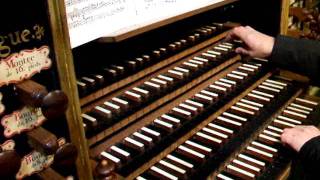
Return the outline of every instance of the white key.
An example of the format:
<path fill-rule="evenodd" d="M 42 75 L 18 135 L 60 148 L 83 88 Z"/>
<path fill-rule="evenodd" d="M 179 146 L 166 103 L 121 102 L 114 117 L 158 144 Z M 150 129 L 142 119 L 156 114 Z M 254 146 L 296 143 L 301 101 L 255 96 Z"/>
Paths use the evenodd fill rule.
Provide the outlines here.
<path fill-rule="evenodd" d="M 115 146 L 111 146 L 111 149 L 116 152 L 117 152 L 122 155 L 126 157 L 130 157 L 130 153 L 119 148 Z"/>
<path fill-rule="evenodd" d="M 171 129 L 173 128 L 173 125 L 169 123 L 162 121 L 158 119 L 155 119 L 154 122 L 155 123 L 168 128 Z"/>
<path fill-rule="evenodd" d="M 275 92 L 279 93 L 281 91 L 278 89 L 276 89 L 262 85 L 257 86 L 262 89 L 263 89 Z"/>
<path fill-rule="evenodd" d="M 183 103 L 180 103 L 179 106 L 191 111 L 196 112 L 197 110 L 197 108 L 193 107 Z"/>
<path fill-rule="evenodd" d="M 188 61 L 194 64 L 200 65 L 204 65 L 205 64 L 201 61 L 194 60 L 190 60 Z"/>
<path fill-rule="evenodd" d="M 91 78 L 87 77 L 82 77 L 83 80 L 87 81 L 92 83 L 96 81 L 95 80 Z"/>
<path fill-rule="evenodd" d="M 184 73 L 172 70 L 168 70 L 169 73 L 174 77 L 180 79 L 182 79 L 184 75 L 182 74 Z"/>
<path fill-rule="evenodd" d="M 81 117 L 84 118 L 89 121 L 93 123 L 97 123 L 97 122 L 96 118 L 93 117 L 83 113 L 82 115 L 81 113 Z"/>
<path fill-rule="evenodd" d="M 270 131 L 268 130 L 263 130 L 263 133 L 276 137 L 280 138 L 281 135 Z"/>
<path fill-rule="evenodd" d="M 221 44 L 220 44 L 217 46 L 228 49 L 232 49 L 232 47 L 227 45 Z"/>
<path fill-rule="evenodd" d="M 195 64 L 189 62 L 185 62 L 182 64 L 191 68 L 197 69 L 199 67 L 197 66 L 199 65 Z"/>
<path fill-rule="evenodd" d="M 227 77 L 235 78 L 236 79 L 242 80 L 245 78 L 243 76 L 239 76 L 234 74 L 227 74 Z"/>
<path fill-rule="evenodd" d="M 220 78 L 222 79 L 218 79 L 221 81 L 229 84 L 235 85 L 238 84 L 234 81 L 223 78 Z"/>
<path fill-rule="evenodd" d="M 107 101 L 103 103 L 105 104 L 104 105 L 117 111 L 118 113 L 120 110 L 120 106 L 117 105 Z"/>
<path fill-rule="evenodd" d="M 134 132 L 133 135 L 134 136 L 144 140 L 150 143 L 152 142 L 152 138 L 149 137 L 142 134 L 138 132 Z"/>
<path fill-rule="evenodd" d="M 158 75 L 158 78 L 171 82 L 175 81 L 174 80 L 173 78 L 163 75 Z"/>
<path fill-rule="evenodd" d="M 149 94 L 149 91 L 136 87 L 135 87 L 132 89 L 143 94 L 146 96 L 150 95 Z"/>
<path fill-rule="evenodd" d="M 154 88 L 159 89 L 161 88 L 160 85 L 147 81 L 143 83 L 145 84 L 144 85 Z"/>
<path fill-rule="evenodd" d="M 233 87 L 229 84 L 218 81 L 215 81 L 214 84 L 215 84 L 229 88 Z"/>
<path fill-rule="evenodd" d="M 223 180 L 235 180 L 233 179 L 228 177 L 222 174 L 219 174 L 216 176 Z"/>
<path fill-rule="evenodd" d="M 238 75 L 247 77 L 248 75 L 249 74 L 237 71 L 232 71 L 232 73 Z"/>
<path fill-rule="evenodd" d="M 185 174 L 186 172 L 187 171 L 170 163 L 163 160 L 160 160 L 159 163 L 173 170 L 182 174 Z"/>
<path fill-rule="evenodd" d="M 198 136 L 206 139 L 217 143 L 220 144 L 222 143 L 222 140 L 212 137 L 200 132 L 197 132 L 196 135 L 198 135 Z"/>
<path fill-rule="evenodd" d="M 166 157 L 171 160 L 176 162 L 182 165 L 191 169 L 195 166 L 194 165 L 178 158 L 172 155 L 168 154 Z"/>
<path fill-rule="evenodd" d="M 208 53 L 219 56 L 221 55 L 221 53 L 216 51 L 210 50 L 208 50 L 207 53 Z"/>
<path fill-rule="evenodd" d="M 256 167 L 241 161 L 240 160 L 234 159 L 232 162 L 239 165 L 247 168 L 257 172 L 260 172 L 260 168 L 258 168 Z"/>
<path fill-rule="evenodd" d="M 211 54 L 207 53 L 202 53 L 202 55 L 208 57 L 212 58 L 216 58 L 216 55 Z"/>
<path fill-rule="evenodd" d="M 258 103 L 254 102 L 249 100 L 243 99 L 239 100 L 244 103 L 246 103 L 257 107 L 261 107 L 261 108 L 265 105 Z"/>
<path fill-rule="evenodd" d="M 295 127 L 296 125 L 286 122 L 276 119 L 274 121 L 275 123 L 287 126 L 291 127 Z"/>
<path fill-rule="evenodd" d="M 219 50 L 223 51 L 228 52 L 228 49 L 227 49 L 220 47 L 215 46 L 214 48 L 215 50 Z"/>
<path fill-rule="evenodd" d="M 272 158 L 273 156 L 273 154 L 260 150 L 251 146 L 248 146 L 246 149 L 250 150 L 257 153 L 267 157 Z"/>
<path fill-rule="evenodd" d="M 105 114 L 105 116 L 106 114 L 109 119 L 111 116 L 111 111 L 107 109 L 103 108 L 99 106 L 96 106 L 95 109 Z"/>
<path fill-rule="evenodd" d="M 285 110 L 282 112 L 292 115 L 305 119 L 307 118 L 307 116 L 302 114 L 298 113 L 288 110 Z"/>
<path fill-rule="evenodd" d="M 211 129 L 204 127 L 202 130 L 205 132 L 215 135 L 222 138 L 227 139 L 228 137 L 228 136 L 224 134 Z"/>
<path fill-rule="evenodd" d="M 286 85 L 288 84 L 277 81 L 268 79 L 265 81 L 271 83 L 276 84 L 282 86 L 288 86 Z"/>
<path fill-rule="evenodd" d="M 227 168 L 235 171 L 249 177 L 254 178 L 255 176 L 255 175 L 251 173 L 236 167 L 232 165 L 227 165 Z"/>
<path fill-rule="evenodd" d="M 210 153 L 212 150 L 212 149 L 199 144 L 191 141 L 189 140 L 188 139 L 185 143 L 192 146 L 202 150 Z"/>
<path fill-rule="evenodd" d="M 167 86 L 167 82 L 156 78 L 152 78 L 151 81 L 155 82 L 164 86 Z"/>
<path fill-rule="evenodd" d="M 251 68 L 240 66 L 237 68 L 245 71 L 254 72 L 255 70 Z"/>
<path fill-rule="evenodd" d="M 236 126 L 240 126 L 238 127 L 242 126 L 242 123 L 237 122 L 226 118 L 221 116 L 220 116 L 218 117 L 217 118 L 217 119 L 227 123 L 232 124 Z"/>
<path fill-rule="evenodd" d="M 305 99 L 297 98 L 294 100 L 302 102 L 316 106 L 318 105 L 318 103 L 313 101 L 307 100 Z"/>
<path fill-rule="evenodd" d="M 126 137 L 124 140 L 129 143 L 141 148 L 145 147 L 144 146 L 144 144 L 137 141 L 129 137 Z"/>
<path fill-rule="evenodd" d="M 231 109 L 241 112 L 251 115 L 254 115 L 255 113 L 251 111 L 237 107 L 238 106 L 231 106 Z"/>
<path fill-rule="evenodd" d="M 80 86 L 85 87 L 87 85 L 85 83 L 78 81 L 75 83 Z"/>
<path fill-rule="evenodd" d="M 263 82 L 262 85 L 268 86 L 274 88 L 280 89 L 281 90 L 285 88 L 282 86 L 277 85 L 265 82 Z"/>
<path fill-rule="evenodd" d="M 283 120 L 284 120 L 291 123 L 298 124 L 298 125 L 302 124 L 302 122 L 297 120 L 294 120 L 294 119 L 279 115 L 277 118 Z"/>
<path fill-rule="evenodd" d="M 259 67 L 251 64 L 247 64 L 245 63 L 243 64 L 242 65 L 242 66 L 249 67 L 249 68 L 258 69 Z"/>
<path fill-rule="evenodd" d="M 241 102 L 237 102 L 236 105 L 251 109 L 257 111 L 259 111 L 259 108 L 246 104 Z"/>
<path fill-rule="evenodd" d="M 180 120 L 178 119 L 165 114 L 164 113 L 161 117 L 172 122 L 179 124 L 180 122 Z"/>
<path fill-rule="evenodd" d="M 112 99 L 112 100 L 118 103 L 124 105 L 122 106 L 127 106 L 128 104 L 128 102 L 119 98 L 115 97 L 113 98 Z"/>
<path fill-rule="evenodd" d="M 161 169 L 154 166 L 153 165 L 150 169 L 162 175 L 171 180 L 178 180 L 178 177 L 175 176 L 165 171 L 164 171 Z"/>
<path fill-rule="evenodd" d="M 274 95 L 273 95 L 259 91 L 255 90 L 250 91 L 255 94 L 261 95 L 266 97 L 273 98 L 274 98 Z"/>
<path fill-rule="evenodd" d="M 310 114 L 310 112 L 308 111 L 302 110 L 294 107 L 288 106 L 287 109 L 298 112 L 305 114 Z"/>
<path fill-rule="evenodd" d="M 125 91 L 125 94 L 129 96 L 126 96 L 127 98 L 132 97 L 135 99 L 141 99 L 141 95 L 134 93 L 130 91 Z"/>
<path fill-rule="evenodd" d="M 139 176 L 135 178 L 137 179 L 135 180 L 148 180 L 144 178 L 140 176 Z"/>
<path fill-rule="evenodd" d="M 203 90 L 199 91 L 203 94 L 213 97 L 218 97 L 218 94 L 205 90 Z"/>
<path fill-rule="evenodd" d="M 265 101 L 271 102 L 270 101 L 270 99 L 268 98 L 263 97 L 255 94 L 249 93 L 248 96 L 251 97 Z"/>
<path fill-rule="evenodd" d="M 116 163 L 116 164 L 120 163 L 120 159 L 104 151 L 103 152 L 102 151 L 100 155 Z"/>
<path fill-rule="evenodd" d="M 277 151 L 278 153 L 278 150 L 274 148 L 264 144 L 254 141 L 250 144 L 252 144 L 259 147 L 263 148 L 276 153 Z"/>
<path fill-rule="evenodd" d="M 203 104 L 190 100 L 186 100 L 185 102 L 200 108 L 202 109 L 204 106 Z"/>
<path fill-rule="evenodd" d="M 268 126 L 268 130 L 269 129 L 276 131 L 280 133 L 283 133 L 283 130 L 279 128 L 272 126 Z"/>
<path fill-rule="evenodd" d="M 261 161 L 248 156 L 243 154 L 239 154 L 238 157 L 239 157 L 246 160 L 261 166 L 265 166 L 266 164 L 265 163 Z"/>
<path fill-rule="evenodd" d="M 186 111 L 176 107 L 171 110 L 174 111 L 180 114 L 186 115 L 187 116 L 191 116 L 191 112 Z"/>
<path fill-rule="evenodd" d="M 295 103 L 291 103 L 290 106 L 291 106 L 305 110 L 310 111 L 310 112 L 314 110 L 313 109 L 305 106 L 300 105 Z"/>
<path fill-rule="evenodd" d="M 191 72 L 187 69 L 182 68 L 178 67 L 174 67 L 174 70 L 179 71 L 184 73 L 188 73 Z"/>
<path fill-rule="evenodd" d="M 150 129 L 146 127 L 144 127 L 140 129 L 146 132 L 155 136 L 158 136 L 159 138 L 160 134 L 160 133 Z"/>
<path fill-rule="evenodd" d="M 228 133 L 231 134 L 233 134 L 233 130 L 231 130 L 227 128 L 221 126 L 211 123 L 209 123 L 208 126 L 214 128 L 215 128 Z"/>
<path fill-rule="evenodd" d="M 192 59 L 204 62 L 208 62 L 210 60 L 203 58 L 199 57 L 195 57 Z"/>
<path fill-rule="evenodd" d="M 227 89 L 219 86 L 213 85 L 209 85 L 210 88 L 222 91 L 226 92 L 227 90 Z"/>
<path fill-rule="evenodd" d="M 195 94 L 195 97 L 202 99 L 206 101 L 211 101 L 209 102 L 213 101 L 213 98 L 200 94 Z"/>
<path fill-rule="evenodd" d="M 255 58 L 253 59 L 265 62 L 269 62 L 268 61 L 267 59 L 259 58 Z M 259 64 L 260 66 L 262 65 L 260 64 Z"/>
<path fill-rule="evenodd" d="M 260 134 L 259 137 L 263 139 L 269 140 L 270 141 L 279 143 L 280 141 L 279 140 L 272 137 L 268 136 L 264 134 Z"/>
<path fill-rule="evenodd" d="M 177 148 L 184 151 L 188 153 L 196 156 L 202 159 L 206 158 L 205 157 L 205 155 L 195 151 L 186 147 L 182 145 L 181 145 Z"/>

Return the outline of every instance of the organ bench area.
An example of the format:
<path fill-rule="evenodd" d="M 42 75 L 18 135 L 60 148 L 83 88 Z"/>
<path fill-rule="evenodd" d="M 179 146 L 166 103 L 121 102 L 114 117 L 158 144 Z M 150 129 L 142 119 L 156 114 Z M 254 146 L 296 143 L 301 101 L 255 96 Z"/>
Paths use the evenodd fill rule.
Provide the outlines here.
<path fill-rule="evenodd" d="M 82 108 L 82 116 L 88 144 L 90 148 L 89 154 L 95 167 L 94 174 L 97 179 L 205 179 L 272 179 L 283 178 L 287 177 L 291 156 L 288 149 L 281 144 L 279 138 L 284 128 L 291 127 L 302 124 L 318 125 L 319 103 L 319 98 L 306 95 L 303 83 L 279 75 L 280 69 L 271 66 L 267 59 L 253 59 L 241 57 L 234 52 L 235 48 L 242 45 L 239 41 L 227 41 L 225 37 L 228 31 L 237 24 L 228 22 L 222 23 L 213 22 L 206 25 L 196 28 L 187 35 L 154 50 L 122 63 L 116 63 L 89 73 L 78 76 L 78 86 Z"/>

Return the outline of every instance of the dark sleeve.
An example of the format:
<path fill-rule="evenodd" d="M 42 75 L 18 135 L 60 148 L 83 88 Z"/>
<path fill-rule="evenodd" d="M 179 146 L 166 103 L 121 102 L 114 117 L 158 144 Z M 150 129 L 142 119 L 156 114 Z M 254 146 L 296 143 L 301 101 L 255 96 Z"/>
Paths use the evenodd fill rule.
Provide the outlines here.
<path fill-rule="evenodd" d="M 275 38 L 275 43 L 270 59 L 271 63 L 281 68 L 293 71 L 294 72 L 305 75 L 309 77 L 313 84 L 320 85 L 320 42 L 302 39 L 297 39 L 279 35 Z"/>
<path fill-rule="evenodd" d="M 320 165 L 320 136 L 316 136 L 318 137 L 315 137 L 306 142 L 302 147 L 299 152 L 300 161 L 302 162 L 302 166 L 305 170 L 306 172 L 304 173 L 308 174 L 308 176 L 312 177 L 317 175 L 318 176 L 319 175 Z"/>

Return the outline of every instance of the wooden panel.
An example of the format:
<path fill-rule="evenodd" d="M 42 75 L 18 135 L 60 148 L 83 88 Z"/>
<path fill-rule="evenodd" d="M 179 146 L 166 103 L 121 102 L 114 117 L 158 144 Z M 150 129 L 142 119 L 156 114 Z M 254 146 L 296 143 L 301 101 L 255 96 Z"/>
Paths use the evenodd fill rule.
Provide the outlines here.
<path fill-rule="evenodd" d="M 282 0 L 281 11 L 281 17 L 280 17 L 281 19 L 280 24 L 281 22 L 280 27 L 280 34 L 282 35 L 286 35 L 287 33 L 288 28 L 288 24 L 289 12 L 290 0 Z"/>

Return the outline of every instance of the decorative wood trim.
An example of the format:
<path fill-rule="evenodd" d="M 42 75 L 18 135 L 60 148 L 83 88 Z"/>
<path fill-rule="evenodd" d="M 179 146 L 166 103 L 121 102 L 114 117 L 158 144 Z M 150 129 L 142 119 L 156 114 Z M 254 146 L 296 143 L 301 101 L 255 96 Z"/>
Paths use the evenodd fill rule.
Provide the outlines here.
<path fill-rule="evenodd" d="M 81 113 L 76 82 L 73 59 L 69 39 L 69 35 L 68 28 L 66 20 L 66 16 L 64 0 L 59 0 L 55 1 L 47 0 L 49 12 L 50 22 L 53 39 L 54 51 L 56 59 L 56 63 L 59 76 L 61 89 L 65 92 L 68 98 L 69 102 L 69 107 L 66 112 L 66 118 L 67 118 L 71 141 L 77 148 L 78 152 L 78 158 L 76 163 L 78 175 L 81 180 L 93 180 L 92 173 L 88 153 L 88 145 L 87 147 L 84 131 L 81 116 L 80 118 Z"/>
<path fill-rule="evenodd" d="M 288 26 L 289 21 L 288 23 L 289 14 L 290 2 L 289 0 L 288 0 L 282 0 L 281 5 L 281 10 L 280 29 L 280 33 L 281 35 L 285 35 L 287 34 Z"/>

